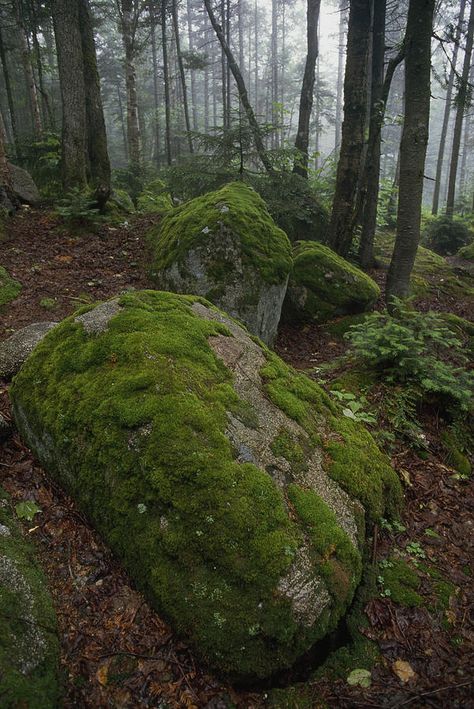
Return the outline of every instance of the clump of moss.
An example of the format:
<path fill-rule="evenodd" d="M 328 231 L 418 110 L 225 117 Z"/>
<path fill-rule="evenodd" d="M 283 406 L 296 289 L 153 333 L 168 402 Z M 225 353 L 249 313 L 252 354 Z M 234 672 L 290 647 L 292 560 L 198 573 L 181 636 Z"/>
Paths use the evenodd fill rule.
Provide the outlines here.
<path fill-rule="evenodd" d="M 441 438 L 446 454 L 446 463 L 462 475 L 467 476 L 471 475 L 471 465 L 468 457 L 467 457 L 455 431 L 448 429 L 441 434 Z"/>
<path fill-rule="evenodd" d="M 152 249 L 152 275 L 182 260 L 189 251 L 203 243 L 209 233 L 217 233 L 224 229 L 229 230 L 240 239 L 243 257 L 261 276 L 264 281 L 271 284 L 284 282 L 291 267 L 291 248 L 286 234 L 276 226 L 267 210 L 265 203 L 253 189 L 241 182 L 233 182 L 216 191 L 194 199 L 178 207 L 164 217 L 160 225 L 149 232 L 149 239 Z M 233 266 L 229 261 L 228 268 Z"/>
<path fill-rule="evenodd" d="M 381 453 L 368 431 L 348 418 L 341 415 L 336 405 L 316 383 L 305 376 L 297 373 L 275 355 L 268 351 L 266 364 L 261 372 L 266 384 L 266 390 L 271 400 L 289 416 L 299 423 L 309 435 L 311 440 L 319 442 L 330 457 L 329 474 L 351 497 L 360 500 L 366 511 L 369 520 L 374 521 L 385 515 L 391 516 L 399 509 L 402 497 L 401 485 L 386 456 Z"/>
<path fill-rule="evenodd" d="M 137 204 L 138 210 L 147 213 L 154 213 L 163 214 L 169 211 L 173 208 L 173 203 L 168 189 L 163 181 L 159 179 L 155 179 L 147 184 L 144 189 L 138 197 Z"/>
<path fill-rule="evenodd" d="M 15 299 L 21 291 L 21 284 L 12 278 L 4 268 L 0 265 L 0 307 Z"/>
<path fill-rule="evenodd" d="M 413 607 L 419 606 L 423 603 L 423 599 L 418 592 L 421 582 L 419 574 L 402 559 L 395 557 L 390 557 L 385 563 L 383 568 L 380 572 L 380 577 L 383 581 L 384 594 L 389 596 L 394 602 L 404 606 Z"/>
<path fill-rule="evenodd" d="M 35 706 L 50 709 L 58 706 L 59 692 L 58 670 L 59 658 L 59 645 L 56 632 L 56 620 L 45 578 L 36 563 L 32 546 L 24 539 L 7 497 L 0 488 L 0 691 L 1 703 L 3 707 Z"/>
<path fill-rule="evenodd" d="M 473 242 L 461 248 L 458 253 L 458 256 L 466 260 L 470 261 L 474 261 L 474 240 Z"/>
<path fill-rule="evenodd" d="M 283 428 L 272 443 L 273 453 L 289 460 L 293 476 L 284 493 L 266 469 L 249 462 L 239 462 L 228 434 L 229 415 L 251 429 L 257 425 L 251 406 L 236 393 L 234 376 L 210 346 L 209 338 L 232 337 L 227 324 L 199 316 L 195 303 L 212 307 L 202 299 L 144 290 L 105 304 L 113 312 L 104 331 L 94 335 L 74 315 L 51 331 L 26 362 L 11 389 L 17 426 L 42 462 L 72 494 L 147 595 L 210 664 L 236 678 L 262 677 L 290 664 L 318 640 L 334 629 L 349 605 L 362 572 L 361 551 L 341 529 L 334 513 L 316 493 L 307 488 L 296 473 L 304 469 L 309 456 L 322 447 L 324 469 L 354 498 L 362 502 L 371 520 L 398 506 L 401 496 L 400 483 L 369 434 L 348 419 L 343 420 L 337 408 L 316 384 L 290 368 L 259 343 L 265 364 L 260 371 L 262 386 L 274 404 L 303 427 L 299 440 Z M 328 600 L 316 622 L 307 625 L 294 611 L 290 597 L 278 591 L 281 580 L 287 578 L 303 552 L 314 577 L 327 588 Z M 364 538 L 364 513 L 356 503 L 359 538 Z M 92 308 L 86 306 L 82 311 L 84 318 Z"/>
<path fill-rule="evenodd" d="M 283 312 L 287 319 L 305 321 L 324 322 L 339 315 L 359 313 L 370 308 L 380 295 L 380 288 L 368 275 L 335 253 L 328 247 L 316 242 L 308 241 L 300 241 L 295 245 L 293 266 Z"/>
<path fill-rule="evenodd" d="M 131 197 L 124 189 L 114 188 L 110 197 L 107 203 L 107 213 L 116 217 L 123 217 L 134 212 L 135 212 L 135 207 Z"/>

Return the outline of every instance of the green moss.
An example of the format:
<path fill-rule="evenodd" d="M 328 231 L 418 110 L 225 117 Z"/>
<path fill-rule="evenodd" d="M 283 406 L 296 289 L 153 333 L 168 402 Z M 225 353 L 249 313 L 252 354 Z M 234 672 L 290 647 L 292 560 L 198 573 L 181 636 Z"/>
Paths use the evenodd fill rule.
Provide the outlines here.
<path fill-rule="evenodd" d="M 129 194 L 123 189 L 114 188 L 114 189 L 107 203 L 107 213 L 113 216 L 122 217 L 136 211 L 132 200 Z"/>
<path fill-rule="evenodd" d="M 352 369 L 348 369 L 331 381 L 330 386 L 331 390 L 351 392 L 357 396 L 367 392 L 375 383 L 377 378 L 376 373 L 372 370 L 360 368 L 354 368 Z"/>
<path fill-rule="evenodd" d="M 149 232 L 149 239 L 153 252 L 152 275 L 168 267 L 175 262 L 179 264 L 188 251 L 203 242 L 209 232 L 214 233 L 226 228 L 240 238 L 243 256 L 245 260 L 258 270 L 264 280 L 269 283 L 280 283 L 284 281 L 291 267 L 291 248 L 285 233 L 275 225 L 262 199 L 250 187 L 240 182 L 235 182 L 226 185 L 216 192 L 212 192 L 181 205 L 165 216 L 160 225 Z"/>
<path fill-rule="evenodd" d="M 368 275 L 335 253 L 328 247 L 314 241 L 300 241 L 295 245 L 293 270 L 290 277 L 289 290 L 285 303 L 285 316 L 289 319 L 310 320 L 324 322 L 338 315 L 357 313 L 369 309 L 380 295 L 380 288 Z M 305 297 L 300 297 L 299 289 L 304 289 Z"/>
<path fill-rule="evenodd" d="M 467 246 L 462 247 L 458 252 L 458 256 L 466 260 L 473 261 L 474 261 L 474 240 L 472 243 L 467 245 Z"/>
<path fill-rule="evenodd" d="M 337 527 L 333 514 L 317 497 L 295 487 L 291 493 L 300 513 L 290 517 L 281 491 L 268 473 L 251 464 L 239 464 L 227 435 L 228 412 L 251 426 L 253 414 L 233 389 L 233 376 L 209 345 L 208 337 L 231 334 L 223 324 L 198 317 L 190 307 L 198 298 L 146 291 L 122 296 L 122 308 L 99 336 L 88 335 L 72 316 L 57 327 L 38 346 L 15 379 L 11 391 L 16 418 L 22 434 L 46 466 L 76 500 L 153 603 L 187 636 L 204 660 L 232 676 L 264 676 L 291 663 L 320 638 L 334 628 L 345 611 L 361 574 L 360 554 Z M 314 446 L 322 439 L 332 461 L 330 472 L 352 494 L 367 502 L 371 519 L 386 509 L 384 493 L 397 497 L 397 481 L 369 434 L 348 422 L 339 423 L 337 410 L 317 385 L 290 369 L 266 348 L 267 363 L 263 371 L 271 399 L 304 425 Z M 338 603 L 324 611 L 317 623 L 309 628 L 296 619 L 289 600 L 274 591 L 282 577 L 290 570 L 298 548 L 310 533 L 316 557 Z M 305 465 L 298 442 L 290 442 L 283 432 L 274 442 L 274 447 L 298 465 Z M 349 449 L 350 467 L 341 457 L 346 445 Z"/>
<path fill-rule="evenodd" d="M 421 584 L 420 578 L 417 572 L 413 569 L 403 560 L 399 558 L 390 557 L 388 561 L 388 565 L 382 569 L 380 573 L 383 578 L 383 584 L 384 590 L 390 592 L 390 597 L 394 602 L 404 606 L 413 607 L 422 605 L 423 599 L 417 591 Z"/>
<path fill-rule="evenodd" d="M 307 461 L 308 455 L 307 444 L 305 441 L 297 442 L 294 438 L 288 431 L 282 430 L 274 440 L 271 445 L 271 449 L 274 455 L 285 458 L 291 465 L 293 470 L 296 472 L 307 470 Z"/>
<path fill-rule="evenodd" d="M 59 696 L 58 668 L 59 646 L 56 631 L 56 620 L 45 578 L 35 562 L 33 548 L 22 536 L 18 523 L 5 493 L 0 488 L 0 525 L 4 531 L 0 536 L 0 704 L 6 708 L 23 706 L 49 709 L 58 706 Z"/>
<path fill-rule="evenodd" d="M 344 335 L 349 331 L 351 326 L 362 323 L 367 316 L 366 313 L 359 313 L 354 315 L 348 315 L 337 319 L 331 322 L 327 323 L 324 329 L 332 335 L 342 340 L 344 339 Z"/>
<path fill-rule="evenodd" d="M 395 514 L 401 503 L 402 495 L 401 485 L 386 456 L 381 453 L 368 431 L 348 418 L 341 416 L 336 405 L 315 382 L 302 375 L 297 373 L 271 352 L 267 350 L 267 363 L 260 372 L 266 383 L 266 390 L 272 401 L 306 430 L 312 440 L 317 440 L 321 442 L 331 461 L 328 470 L 329 474 L 353 498 L 360 500 L 366 511 L 369 520 L 374 521 L 383 516 Z"/>
<path fill-rule="evenodd" d="M 444 446 L 446 453 L 446 463 L 462 475 L 470 476 L 472 468 L 468 457 L 464 452 L 463 445 L 455 431 L 451 429 L 448 429 L 441 434 L 441 440 Z"/>
<path fill-rule="evenodd" d="M 14 300 L 19 294 L 21 290 L 21 284 L 9 276 L 6 270 L 0 266 L 0 307 Z"/>
<path fill-rule="evenodd" d="M 43 308 L 47 310 L 54 310 L 57 306 L 58 304 L 55 298 L 45 297 L 40 300 L 39 305 Z"/>
<path fill-rule="evenodd" d="M 139 196 L 137 202 L 138 210 L 147 213 L 154 213 L 163 214 L 169 211 L 173 208 L 173 203 L 167 187 L 163 181 L 159 179 L 155 179 L 147 184 Z"/>

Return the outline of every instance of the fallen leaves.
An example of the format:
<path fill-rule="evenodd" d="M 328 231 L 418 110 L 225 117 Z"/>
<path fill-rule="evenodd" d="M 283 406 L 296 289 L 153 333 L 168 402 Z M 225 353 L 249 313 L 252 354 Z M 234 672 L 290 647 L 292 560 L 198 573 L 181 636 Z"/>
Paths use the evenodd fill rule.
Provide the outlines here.
<path fill-rule="evenodd" d="M 391 667 L 393 671 L 403 684 L 410 682 L 416 678 L 416 674 L 411 666 L 408 662 L 399 659 L 394 662 Z"/>

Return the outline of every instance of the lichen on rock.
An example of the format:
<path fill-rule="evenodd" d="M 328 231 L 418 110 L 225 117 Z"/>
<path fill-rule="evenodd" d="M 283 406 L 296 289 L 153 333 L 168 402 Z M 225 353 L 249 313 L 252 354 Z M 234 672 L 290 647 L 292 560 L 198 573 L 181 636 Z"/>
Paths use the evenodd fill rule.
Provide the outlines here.
<path fill-rule="evenodd" d="M 291 265 L 291 248 L 287 236 L 273 221 L 262 198 L 250 187 L 238 181 L 224 186 L 219 190 L 194 199 L 175 209 L 164 218 L 159 226 L 152 229 L 149 238 L 153 252 L 151 273 L 154 284 L 158 287 L 169 291 L 203 296 L 231 315 L 244 322 L 251 332 L 269 344 L 273 342 L 277 329 Z"/>
<path fill-rule="evenodd" d="M 367 274 L 332 251 L 329 247 L 314 241 L 298 241 L 293 251 L 294 261 L 283 309 L 283 317 L 289 321 L 304 321 L 325 322 L 337 316 L 363 312 L 371 307 L 380 295 L 380 288 Z"/>
<path fill-rule="evenodd" d="M 45 579 L 35 561 L 32 546 L 23 539 L 6 494 L 0 488 L 0 689 L 1 705 L 5 707 L 34 706 L 51 709 L 57 706 L 59 695 L 58 667 L 59 653 L 55 616 Z"/>
<path fill-rule="evenodd" d="M 131 292 L 93 309 L 87 307 L 52 330 L 38 346 L 15 379 L 11 391 L 16 422 L 23 437 L 39 459 L 75 499 L 152 602 L 189 641 L 203 660 L 237 680 L 266 677 L 294 662 L 318 640 L 334 629 L 348 608 L 361 577 L 365 519 L 372 520 L 397 508 L 401 494 L 397 477 L 367 431 L 346 418 L 343 422 L 337 409 L 318 385 L 290 368 L 234 320 L 200 298 L 153 291 Z M 95 319 L 101 331 L 90 326 Z"/>

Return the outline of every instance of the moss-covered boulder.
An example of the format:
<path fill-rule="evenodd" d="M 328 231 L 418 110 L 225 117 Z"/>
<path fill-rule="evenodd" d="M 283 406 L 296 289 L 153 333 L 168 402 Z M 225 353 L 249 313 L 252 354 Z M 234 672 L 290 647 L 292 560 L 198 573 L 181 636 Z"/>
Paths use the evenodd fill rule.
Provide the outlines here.
<path fill-rule="evenodd" d="M 190 642 L 204 661 L 235 678 L 264 677 L 290 664 L 337 625 L 350 603 L 361 578 L 365 523 L 395 511 L 401 497 L 399 481 L 367 431 L 342 415 L 317 384 L 291 369 L 246 330 L 203 299 L 150 290 L 124 295 L 74 315 L 52 330 L 38 346 L 15 378 L 11 392 L 16 422 L 23 437 L 38 458 L 75 499 L 153 603 Z"/>
<path fill-rule="evenodd" d="M 313 241 L 299 241 L 295 246 L 293 267 L 283 308 L 283 316 L 289 321 L 325 322 L 337 316 L 363 312 L 371 307 L 380 295 L 380 288 L 368 275 L 332 251 L 329 247 Z"/>
<path fill-rule="evenodd" d="M 35 560 L 33 547 L 23 538 L 9 500 L 0 488 L 0 705 L 5 708 L 22 707 L 40 707 L 44 709 L 52 709 L 58 706 L 59 692 L 58 672 L 59 656 L 59 645 L 56 632 L 56 619 L 46 581 Z"/>
<path fill-rule="evenodd" d="M 0 307 L 15 299 L 21 291 L 21 284 L 11 277 L 5 269 L 0 265 Z"/>
<path fill-rule="evenodd" d="M 275 225 L 263 201 L 253 189 L 240 182 L 233 182 L 218 190 L 185 203 L 166 216 L 160 225 L 149 233 L 153 253 L 151 274 L 154 283 L 158 288 L 174 292 L 203 296 L 233 316 L 244 322 L 251 332 L 268 344 L 272 343 L 276 334 L 291 265 L 291 246 L 285 233 Z"/>
<path fill-rule="evenodd" d="M 474 261 L 474 240 L 473 242 L 461 248 L 458 252 L 458 256 L 466 260 L 470 261 Z"/>
<path fill-rule="evenodd" d="M 144 189 L 140 194 L 137 201 L 137 206 L 140 211 L 147 213 L 153 213 L 164 214 L 173 208 L 173 202 L 168 189 L 163 181 L 159 179 L 155 179 L 146 185 Z"/>
<path fill-rule="evenodd" d="M 122 217 L 131 214 L 135 212 L 135 207 L 131 197 L 124 189 L 114 188 L 107 203 L 107 213 L 112 216 L 117 217 Z"/>

